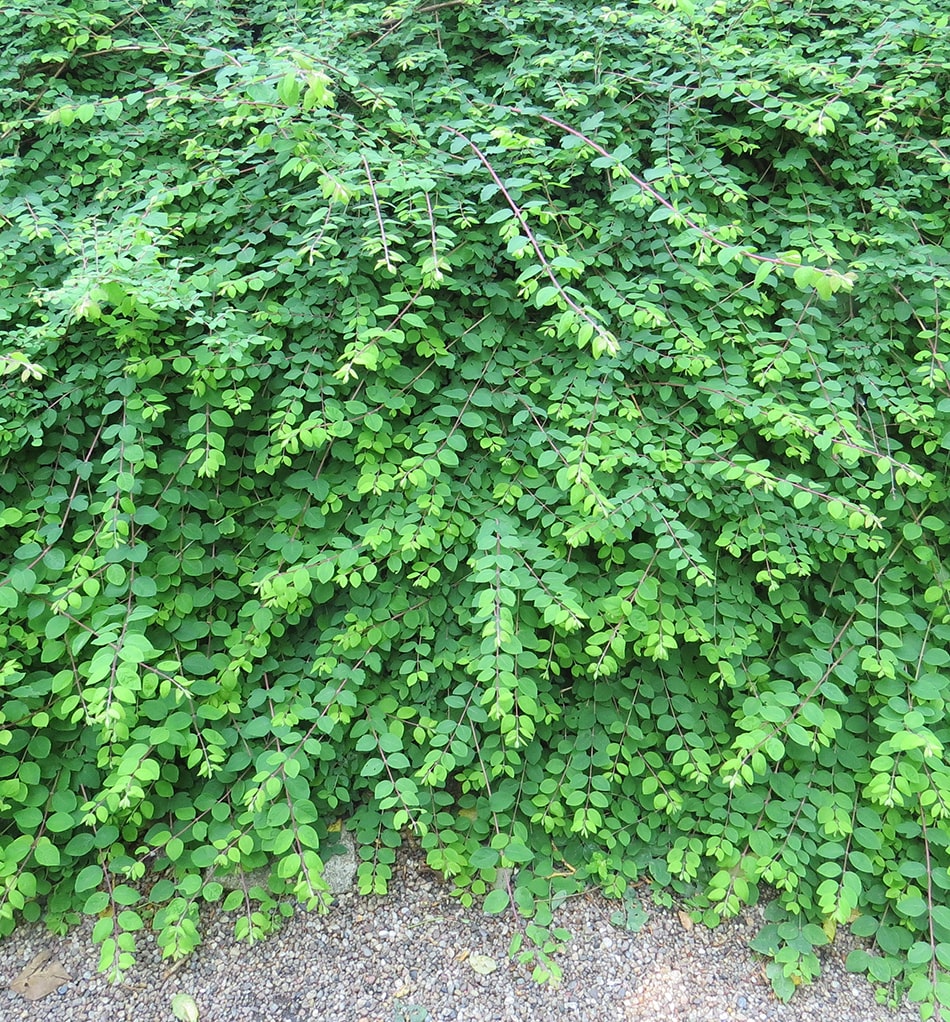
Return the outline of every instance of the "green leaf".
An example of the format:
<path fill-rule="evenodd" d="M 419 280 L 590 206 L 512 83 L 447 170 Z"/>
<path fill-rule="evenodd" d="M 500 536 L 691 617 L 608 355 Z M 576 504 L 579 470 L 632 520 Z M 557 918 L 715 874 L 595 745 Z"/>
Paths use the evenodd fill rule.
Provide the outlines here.
<path fill-rule="evenodd" d="M 483 904 L 483 911 L 490 914 L 497 914 L 506 910 L 510 903 L 510 896 L 506 890 L 497 889 L 490 892 L 485 898 Z"/>
<path fill-rule="evenodd" d="M 95 865 L 90 865 L 83 868 L 76 876 L 74 887 L 77 894 L 97 887 L 102 883 L 104 875 L 101 866 Z"/>
<path fill-rule="evenodd" d="M 869 968 L 872 962 L 872 956 L 866 951 L 862 949 L 854 949 L 848 955 L 845 962 L 846 969 L 851 972 L 866 972 Z"/>
<path fill-rule="evenodd" d="M 140 900 L 139 892 L 127 885 L 120 884 L 112 889 L 111 894 L 112 898 L 117 904 L 127 906 L 135 904 Z"/>
<path fill-rule="evenodd" d="M 927 912 L 927 905 L 924 899 L 917 895 L 910 895 L 900 899 L 897 903 L 897 908 L 902 914 L 913 917 L 922 915 Z"/>
<path fill-rule="evenodd" d="M 88 915 L 97 915 L 105 910 L 109 905 L 109 894 L 105 891 L 96 891 L 86 899 L 84 903 L 83 912 Z"/>
<path fill-rule="evenodd" d="M 61 860 L 60 850 L 46 837 L 40 837 L 37 841 L 33 854 L 36 861 L 39 865 L 52 868 L 60 866 Z"/>

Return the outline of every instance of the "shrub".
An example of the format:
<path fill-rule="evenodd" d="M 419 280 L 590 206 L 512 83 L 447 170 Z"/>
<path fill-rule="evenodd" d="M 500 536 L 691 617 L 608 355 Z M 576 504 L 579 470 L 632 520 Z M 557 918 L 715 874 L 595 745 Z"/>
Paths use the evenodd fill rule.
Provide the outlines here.
<path fill-rule="evenodd" d="M 556 979 L 552 905 L 590 882 L 615 896 L 645 877 L 713 924 L 775 887 L 774 919 L 758 941 L 781 997 L 818 969 L 813 950 L 844 924 L 875 941 L 878 953 L 855 952 L 852 967 L 950 1017 L 947 722 L 950 571 L 947 564 L 948 339 L 947 156 L 948 18 L 913 0 L 782 5 L 711 3 L 366 5 L 90 2 L 13 6 L 3 31 L 0 417 L 2 729 L 0 733 L 0 934 L 42 914 L 55 929 L 92 914 L 104 968 L 118 978 L 131 964 L 136 930 L 152 924 L 167 956 L 195 947 L 202 899 L 238 909 L 238 935 L 262 937 L 294 898 L 315 907 L 326 900 L 321 870 L 335 818 L 350 817 L 361 847 L 360 890 L 385 891 L 397 848 L 410 833 L 463 899 L 528 918 L 512 950 Z M 225 894 L 219 875 L 270 864 L 271 882 Z"/>

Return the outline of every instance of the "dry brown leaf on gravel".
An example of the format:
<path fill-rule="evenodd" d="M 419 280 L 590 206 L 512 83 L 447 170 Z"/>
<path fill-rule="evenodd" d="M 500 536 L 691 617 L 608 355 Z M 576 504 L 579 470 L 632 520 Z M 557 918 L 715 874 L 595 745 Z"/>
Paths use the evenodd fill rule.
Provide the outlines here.
<path fill-rule="evenodd" d="M 689 914 L 681 910 L 677 913 L 679 921 L 684 929 L 687 931 L 691 931 L 694 926 L 693 920 Z"/>
<path fill-rule="evenodd" d="M 51 994 L 62 985 L 71 981 L 72 977 L 67 973 L 62 963 L 57 961 L 50 961 L 52 955 L 48 950 L 37 954 L 10 983 L 10 989 L 31 1001 L 37 1000 Z"/>

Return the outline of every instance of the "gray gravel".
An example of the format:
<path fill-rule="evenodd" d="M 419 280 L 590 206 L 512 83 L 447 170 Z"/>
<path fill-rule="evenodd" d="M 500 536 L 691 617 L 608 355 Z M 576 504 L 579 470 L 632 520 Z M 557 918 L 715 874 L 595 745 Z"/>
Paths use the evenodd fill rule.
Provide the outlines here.
<path fill-rule="evenodd" d="M 839 942 L 824 951 L 821 981 L 798 992 L 789 1006 L 774 999 L 760 963 L 745 947 L 762 922 L 760 908 L 711 932 L 698 926 L 687 931 L 676 913 L 645 904 L 650 921 L 635 935 L 610 924 L 619 904 L 591 894 L 571 899 L 561 907 L 556 921 L 575 935 L 559 958 L 565 977 L 559 989 L 534 984 L 528 968 L 509 961 L 506 950 L 516 922 L 463 907 L 448 895 L 448 886 L 411 853 L 404 854 L 396 870 L 388 897 L 367 899 L 343 892 L 328 916 L 296 912 L 280 933 L 254 946 L 234 943 L 230 917 L 210 911 L 205 914 L 202 947 L 170 978 L 152 939 L 141 939 L 138 964 L 121 986 L 111 986 L 96 971 L 98 955 L 90 940 L 91 923 L 59 939 L 36 925 L 24 925 L 0 944 L 0 1021 L 5 1022 L 164 1022 L 172 1019 L 170 1000 L 179 991 L 194 996 L 203 1022 L 543 1022 L 813 1022 L 917 1022 L 919 1015 L 911 1006 L 894 1013 L 878 1005 L 868 982 L 843 970 L 849 945 Z M 8 984 L 25 964 L 44 948 L 64 964 L 73 980 L 59 992 L 31 1003 L 8 989 Z M 484 977 L 471 969 L 472 954 L 493 957 L 499 968 Z"/>

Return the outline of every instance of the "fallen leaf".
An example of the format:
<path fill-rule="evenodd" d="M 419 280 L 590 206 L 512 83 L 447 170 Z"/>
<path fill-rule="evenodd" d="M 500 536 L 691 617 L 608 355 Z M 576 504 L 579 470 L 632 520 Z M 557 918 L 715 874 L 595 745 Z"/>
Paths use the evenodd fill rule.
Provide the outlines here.
<path fill-rule="evenodd" d="M 639 932 L 646 924 L 649 918 L 648 914 L 637 900 L 625 898 L 624 903 L 624 909 L 611 913 L 610 920 L 615 926 L 622 927 L 633 933 Z"/>
<path fill-rule="evenodd" d="M 61 962 L 50 961 L 51 953 L 45 950 L 36 955 L 31 961 L 10 983 L 10 989 L 31 1001 L 40 999 L 52 993 L 62 985 L 71 981 L 72 977 L 66 971 Z"/>
<path fill-rule="evenodd" d="M 477 973 L 481 975 L 488 975 L 497 969 L 497 964 L 495 960 L 488 956 L 480 954 L 471 954 L 468 959 L 470 967 Z"/>
<path fill-rule="evenodd" d="M 411 991 L 410 985 L 403 985 L 393 993 L 394 998 L 403 998 L 409 995 Z"/>
<path fill-rule="evenodd" d="M 686 931 L 690 931 L 694 928 L 694 923 L 690 915 L 684 911 L 680 910 L 677 914 L 681 924 Z"/>
<path fill-rule="evenodd" d="M 425 1022 L 429 1018 L 429 1014 L 426 1008 L 422 1005 L 397 1003 L 394 1007 L 394 1022 Z"/>
<path fill-rule="evenodd" d="M 178 993 L 171 998 L 171 1009 L 174 1016 L 182 1022 L 198 1022 L 199 1016 L 199 1011 L 196 1003 L 193 997 L 185 993 Z"/>
<path fill-rule="evenodd" d="M 468 949 L 462 949 L 457 953 L 455 960 L 462 962 L 469 958 L 470 952 Z"/>

